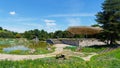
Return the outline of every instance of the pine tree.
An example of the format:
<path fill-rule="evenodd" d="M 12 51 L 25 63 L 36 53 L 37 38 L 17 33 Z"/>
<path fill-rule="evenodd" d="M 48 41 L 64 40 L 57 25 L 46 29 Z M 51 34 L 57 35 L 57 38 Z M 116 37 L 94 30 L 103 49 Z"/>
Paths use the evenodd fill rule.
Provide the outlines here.
<path fill-rule="evenodd" d="M 105 0 L 103 4 L 102 5 L 103 10 L 100 12 L 98 12 L 97 16 L 96 14 L 97 19 L 95 20 L 99 23 L 98 24 L 102 25 L 100 26 L 104 29 L 104 33 L 105 32 L 108 34 L 104 36 L 106 36 L 109 41 L 110 39 L 110 44 L 114 44 L 115 42 L 116 37 L 117 39 L 119 32 L 120 34 L 120 0 Z"/>

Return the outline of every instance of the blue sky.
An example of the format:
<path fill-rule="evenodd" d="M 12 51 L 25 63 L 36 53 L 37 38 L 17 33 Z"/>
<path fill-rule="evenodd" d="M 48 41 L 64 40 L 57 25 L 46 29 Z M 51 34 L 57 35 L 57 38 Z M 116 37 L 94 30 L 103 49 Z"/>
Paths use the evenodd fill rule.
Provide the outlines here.
<path fill-rule="evenodd" d="M 89 26 L 96 23 L 95 18 L 96 20 L 95 14 L 103 9 L 101 9 L 101 4 L 105 1 L 103 0 L 0 0 L 0 26 L 6 29 L 13 31 L 19 32 L 23 32 L 27 30 L 36 29 L 43 29 L 49 32 L 53 32 L 57 30 L 64 30 L 68 28 L 70 26 Z"/>

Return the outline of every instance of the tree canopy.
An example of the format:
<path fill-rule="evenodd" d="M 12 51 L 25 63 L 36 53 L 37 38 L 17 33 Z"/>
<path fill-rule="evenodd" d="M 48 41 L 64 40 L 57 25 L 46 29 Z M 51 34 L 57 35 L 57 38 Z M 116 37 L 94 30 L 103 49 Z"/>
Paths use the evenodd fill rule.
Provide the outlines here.
<path fill-rule="evenodd" d="M 108 33 L 105 35 L 107 40 L 110 40 L 110 44 L 114 44 L 115 42 L 115 40 L 118 36 L 120 32 L 120 0 L 105 0 L 103 4 L 102 3 L 102 8 L 103 10 L 99 12 L 98 13 L 96 16 L 97 17 L 96 21 L 98 22 L 98 25 L 99 23 L 104 30 L 104 32 Z"/>

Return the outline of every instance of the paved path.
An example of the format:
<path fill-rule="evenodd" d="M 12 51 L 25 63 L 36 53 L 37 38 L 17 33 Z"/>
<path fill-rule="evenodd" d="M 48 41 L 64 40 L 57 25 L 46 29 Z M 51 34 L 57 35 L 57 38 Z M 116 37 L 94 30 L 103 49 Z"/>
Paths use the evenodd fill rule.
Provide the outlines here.
<path fill-rule="evenodd" d="M 47 54 L 33 55 L 19 55 L 5 54 L 0 54 L 0 60 L 7 60 L 5 59 L 14 61 L 19 60 L 25 60 L 32 59 L 32 60 L 40 58 L 51 57 L 56 56 L 56 55 L 64 52 L 63 49 L 64 47 L 69 46 L 71 45 L 61 44 L 55 44 L 54 46 L 56 47 L 55 52 Z M 89 61 L 92 56 L 96 55 L 97 54 L 92 54 L 86 57 L 82 57 L 78 56 L 79 57 L 86 61 Z M 77 53 L 79 53 L 78 51 Z M 83 53 L 82 52 L 82 54 L 83 54 Z M 74 55 L 73 54 L 73 56 L 74 56 Z"/>

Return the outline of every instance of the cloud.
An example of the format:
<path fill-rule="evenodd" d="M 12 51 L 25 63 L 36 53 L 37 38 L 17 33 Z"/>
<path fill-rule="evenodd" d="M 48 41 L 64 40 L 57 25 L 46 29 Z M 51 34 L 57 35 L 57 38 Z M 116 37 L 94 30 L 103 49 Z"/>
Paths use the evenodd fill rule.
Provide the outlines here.
<path fill-rule="evenodd" d="M 41 29 L 44 27 L 39 23 L 39 19 L 38 18 L 34 18 L 22 17 L 8 17 L 6 18 L 0 18 L 0 22 L 3 24 L 0 24 L 1 25 L 3 25 L 1 26 L 6 28 L 6 29 L 18 32 L 24 32 L 26 30 L 37 29 Z"/>
<path fill-rule="evenodd" d="M 78 26 L 82 23 L 81 22 L 80 18 L 67 18 L 66 21 L 68 22 L 68 26 Z"/>
<path fill-rule="evenodd" d="M 56 22 L 55 24 L 56 21 L 55 20 L 51 20 L 45 19 L 44 22 L 45 22 L 47 26 L 56 26 Z"/>
<path fill-rule="evenodd" d="M 36 18 L 31 18 L 21 17 L 11 18 L 7 17 L 9 18 L 0 18 L 0 22 L 1 22 L 14 23 L 15 23 L 28 22 L 39 20 Z"/>
<path fill-rule="evenodd" d="M 44 29 L 48 32 L 54 32 L 59 29 L 59 28 L 56 23 L 56 20 L 54 20 L 44 19 L 45 25 Z"/>
<path fill-rule="evenodd" d="M 15 15 L 17 13 L 14 11 L 10 11 L 9 14 L 11 15 Z"/>
<path fill-rule="evenodd" d="M 44 28 L 47 32 L 54 32 L 58 30 L 63 30 L 61 28 L 63 27 L 61 25 L 57 26 L 57 25 L 53 27 L 51 26 L 48 27 L 48 26 Z"/>
<path fill-rule="evenodd" d="M 14 26 L 3 26 L 3 28 L 8 30 L 17 32 L 22 33 L 27 30 L 23 28 L 17 28 Z"/>
<path fill-rule="evenodd" d="M 35 23 L 21 23 L 24 25 L 30 27 L 42 28 L 43 28 L 43 26 L 39 24 Z"/>
<path fill-rule="evenodd" d="M 57 14 L 46 16 L 49 17 L 88 17 L 95 16 L 95 13 L 79 13 L 77 14 Z"/>

